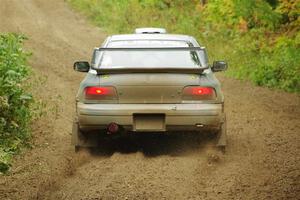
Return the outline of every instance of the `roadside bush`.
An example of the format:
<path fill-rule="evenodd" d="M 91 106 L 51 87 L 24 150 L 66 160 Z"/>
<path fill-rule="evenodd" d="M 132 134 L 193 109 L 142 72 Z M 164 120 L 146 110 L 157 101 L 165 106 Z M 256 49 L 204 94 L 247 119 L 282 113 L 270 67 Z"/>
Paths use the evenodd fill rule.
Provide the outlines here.
<path fill-rule="evenodd" d="M 26 38 L 22 35 L 12 34 L 8 34 L 0 34 L 0 173 L 6 172 L 9 168 L 12 155 L 19 152 L 22 147 L 26 145 L 30 136 L 29 125 L 31 118 L 30 106 L 32 101 L 31 95 L 27 93 L 25 82 L 30 73 L 30 69 L 27 63 L 27 59 L 31 55 L 22 49 L 23 42 Z"/>

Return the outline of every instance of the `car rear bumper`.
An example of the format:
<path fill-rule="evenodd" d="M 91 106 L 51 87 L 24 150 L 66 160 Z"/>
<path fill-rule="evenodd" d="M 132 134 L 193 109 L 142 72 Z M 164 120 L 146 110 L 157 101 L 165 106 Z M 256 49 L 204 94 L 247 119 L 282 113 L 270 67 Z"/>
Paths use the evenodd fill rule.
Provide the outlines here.
<path fill-rule="evenodd" d="M 165 129 L 162 131 L 179 131 L 183 130 L 188 131 L 192 131 L 204 129 L 215 129 L 220 127 L 220 125 L 223 121 L 223 104 L 85 104 L 79 102 L 77 105 L 78 122 L 81 129 L 85 130 L 98 129 L 106 129 L 107 125 L 113 122 L 122 126 L 129 131 L 135 131 L 135 124 L 134 115 L 143 115 L 160 114 L 164 116 L 164 122 Z M 146 129 L 142 131 L 148 131 Z"/>

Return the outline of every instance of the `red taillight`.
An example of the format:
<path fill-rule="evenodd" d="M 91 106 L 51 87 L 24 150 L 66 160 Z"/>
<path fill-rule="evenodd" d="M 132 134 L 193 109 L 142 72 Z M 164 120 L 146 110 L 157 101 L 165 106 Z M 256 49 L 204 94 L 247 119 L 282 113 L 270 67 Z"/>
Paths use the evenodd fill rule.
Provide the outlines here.
<path fill-rule="evenodd" d="M 187 86 L 189 87 L 185 87 L 183 91 L 183 100 L 212 100 L 216 99 L 216 96 L 215 89 L 211 87 L 207 87 L 191 86 Z"/>
<path fill-rule="evenodd" d="M 192 88 L 192 93 L 195 95 L 212 95 L 214 93 L 214 89 L 209 87 L 194 87 L 196 88 Z"/>
<path fill-rule="evenodd" d="M 98 87 L 95 86 L 91 87 L 86 87 L 85 90 L 85 97 L 86 99 L 95 100 L 112 100 L 117 98 L 117 94 L 115 88 L 113 87 Z"/>
<path fill-rule="evenodd" d="M 86 95 L 104 95 L 108 94 L 109 90 L 108 88 L 102 87 L 87 87 L 85 91 Z"/>

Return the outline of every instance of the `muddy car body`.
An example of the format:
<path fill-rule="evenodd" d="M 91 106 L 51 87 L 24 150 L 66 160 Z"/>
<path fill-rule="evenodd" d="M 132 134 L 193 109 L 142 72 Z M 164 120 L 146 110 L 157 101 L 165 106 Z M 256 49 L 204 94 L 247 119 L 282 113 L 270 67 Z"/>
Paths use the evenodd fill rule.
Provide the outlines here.
<path fill-rule="evenodd" d="M 185 35 L 166 34 L 163 29 L 137 29 L 136 34 L 120 35 L 115 35 L 108 37 L 100 48 L 95 48 L 91 64 L 83 61 L 74 63 L 74 69 L 83 72 L 88 72 L 85 78 L 80 85 L 76 100 L 76 118 L 73 125 L 73 144 L 78 147 L 95 145 L 95 141 L 88 138 L 91 133 L 100 135 L 115 134 L 122 132 L 154 132 L 161 133 L 184 132 L 200 132 L 207 129 L 218 134 L 217 145 L 224 147 L 226 143 L 226 123 L 224 111 L 224 97 L 221 90 L 219 81 L 215 77 L 214 72 L 226 70 L 227 66 L 224 61 L 215 61 L 212 66 L 209 65 L 205 48 L 201 47 L 193 37 Z"/>

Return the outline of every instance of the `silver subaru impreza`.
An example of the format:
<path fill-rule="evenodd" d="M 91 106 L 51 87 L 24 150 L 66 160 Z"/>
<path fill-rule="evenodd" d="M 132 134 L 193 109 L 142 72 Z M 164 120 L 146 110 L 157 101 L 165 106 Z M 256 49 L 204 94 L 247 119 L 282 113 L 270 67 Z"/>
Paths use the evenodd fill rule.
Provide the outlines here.
<path fill-rule="evenodd" d="M 85 79 L 81 82 L 76 99 L 76 117 L 73 124 L 72 141 L 76 151 L 81 147 L 89 147 L 97 145 L 97 141 L 94 136 L 104 136 L 131 133 L 152 132 L 150 133 L 198 132 L 209 131 L 217 136 L 216 144 L 223 149 L 226 145 L 226 120 L 224 112 L 224 99 L 219 82 L 213 73 L 226 70 L 227 64 L 223 61 L 216 61 L 209 65 L 206 50 L 191 36 L 183 35 L 167 34 L 165 29 L 157 28 L 138 28 L 134 34 L 114 35 L 107 38 L 102 46 L 94 49 L 91 63 L 84 61 L 74 62 L 74 70 L 81 72 L 87 72 Z"/>

